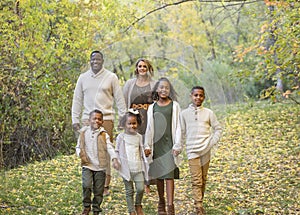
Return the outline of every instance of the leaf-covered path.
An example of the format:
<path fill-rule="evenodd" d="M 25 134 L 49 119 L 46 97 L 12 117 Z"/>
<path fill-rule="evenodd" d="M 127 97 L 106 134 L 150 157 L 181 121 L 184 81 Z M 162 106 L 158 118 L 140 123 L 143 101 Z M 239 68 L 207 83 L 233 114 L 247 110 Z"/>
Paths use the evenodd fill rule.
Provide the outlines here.
<path fill-rule="evenodd" d="M 226 107 L 226 113 L 218 113 L 224 125 L 224 133 L 221 141 L 214 153 L 209 171 L 207 190 L 205 196 L 205 207 L 208 214 L 216 215 L 229 214 L 300 214 L 299 195 L 299 181 L 300 177 L 299 156 L 300 149 L 299 140 L 300 106 L 293 104 L 271 104 L 250 104 L 237 107 Z M 55 159 L 32 164 L 8 171 L 1 171 L 0 192 L 0 214 L 81 214 L 81 169 L 78 158 L 73 156 L 59 156 Z M 175 199 L 176 203 L 175 208 L 177 214 L 192 214 L 192 207 L 190 179 L 186 159 L 181 166 L 181 179 L 176 181 Z M 125 197 L 123 184 L 121 178 L 113 170 L 112 191 L 111 195 L 105 198 L 102 206 L 105 214 L 127 214 Z M 157 198 L 154 185 L 150 194 L 144 196 L 144 214 L 156 214 L 156 206 Z"/>

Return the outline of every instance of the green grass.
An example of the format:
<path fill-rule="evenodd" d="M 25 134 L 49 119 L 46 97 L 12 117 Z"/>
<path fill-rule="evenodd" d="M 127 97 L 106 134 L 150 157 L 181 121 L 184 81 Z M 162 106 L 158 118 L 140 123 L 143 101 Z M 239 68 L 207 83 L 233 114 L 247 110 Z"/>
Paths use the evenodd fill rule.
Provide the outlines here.
<path fill-rule="evenodd" d="M 209 171 L 207 188 L 204 204 L 208 214 L 216 215 L 229 214 L 249 215 L 256 214 L 300 214 L 299 195 L 299 180 L 300 176 L 299 157 L 300 148 L 299 139 L 300 106 L 293 104 L 278 104 L 253 103 L 236 106 L 226 106 L 226 110 L 217 114 L 225 128 L 222 139 L 214 151 Z M 82 209 L 81 202 L 81 171 L 80 162 L 76 155 L 70 156 L 59 156 L 55 159 L 34 163 L 8 171 L 1 171 L 0 186 L 0 214 L 80 214 Z M 192 214 L 191 185 L 186 159 L 180 167 L 182 179 L 176 180 L 175 199 L 176 214 Z M 104 199 L 102 206 L 106 214 L 127 214 L 123 182 L 114 169 L 111 187 L 112 194 Z M 144 214 L 156 214 L 156 208 L 157 196 L 153 185 L 152 192 L 144 197 Z"/>

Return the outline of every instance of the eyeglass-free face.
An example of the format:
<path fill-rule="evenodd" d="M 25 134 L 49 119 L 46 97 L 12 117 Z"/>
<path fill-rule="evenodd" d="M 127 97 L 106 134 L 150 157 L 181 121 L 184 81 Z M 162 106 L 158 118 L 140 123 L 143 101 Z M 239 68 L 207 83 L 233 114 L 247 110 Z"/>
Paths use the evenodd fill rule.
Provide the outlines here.
<path fill-rule="evenodd" d="M 103 60 L 102 56 L 98 53 L 94 53 L 91 58 L 90 61 L 91 67 L 94 72 L 97 72 L 101 70 L 102 69 L 104 60 Z"/>
<path fill-rule="evenodd" d="M 203 90 L 199 89 L 194 89 L 192 93 L 191 92 L 191 97 L 193 104 L 197 107 L 201 106 L 203 102 L 205 99 L 205 94 Z"/>

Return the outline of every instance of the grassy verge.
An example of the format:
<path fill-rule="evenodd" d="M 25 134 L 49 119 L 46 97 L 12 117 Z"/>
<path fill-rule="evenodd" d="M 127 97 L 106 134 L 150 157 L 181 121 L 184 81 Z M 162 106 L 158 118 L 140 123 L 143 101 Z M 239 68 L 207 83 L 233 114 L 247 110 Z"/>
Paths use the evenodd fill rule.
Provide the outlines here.
<path fill-rule="evenodd" d="M 227 106 L 228 113 L 220 117 L 225 130 L 222 139 L 214 151 L 209 172 L 204 204 L 208 214 L 300 214 L 299 205 L 299 174 L 300 170 L 299 163 L 299 154 L 300 150 L 299 137 L 300 107 L 294 104 L 277 104 L 253 103 L 249 105 L 243 105 L 233 107 Z M 60 156 L 55 159 L 31 164 L 8 171 L 1 171 L 0 186 L 0 214 L 81 214 L 81 169 L 78 158 L 74 156 Z M 175 200 L 176 214 L 192 214 L 192 207 L 190 179 L 186 159 L 181 166 L 181 179 L 176 181 Z M 112 194 L 104 199 L 102 206 L 105 214 L 127 214 L 124 187 L 121 179 L 115 171 L 113 171 Z M 150 195 L 144 195 L 144 208 L 145 214 L 156 214 L 156 208 L 157 196 L 153 185 Z"/>

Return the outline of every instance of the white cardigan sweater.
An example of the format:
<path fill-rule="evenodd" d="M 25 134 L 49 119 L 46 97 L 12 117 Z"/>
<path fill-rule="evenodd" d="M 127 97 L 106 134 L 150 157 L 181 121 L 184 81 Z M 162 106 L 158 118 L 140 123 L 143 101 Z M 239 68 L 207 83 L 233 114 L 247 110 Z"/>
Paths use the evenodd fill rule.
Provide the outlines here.
<path fill-rule="evenodd" d="M 130 181 L 131 180 L 130 171 L 128 163 L 127 153 L 126 152 L 124 138 L 124 133 L 121 133 L 117 136 L 116 141 L 116 153 L 119 161 L 121 165 L 120 169 L 118 171 L 121 176 L 128 181 Z M 143 143 L 142 138 L 143 140 L 142 135 L 138 134 L 137 133 L 138 137 L 139 135 L 140 141 L 139 147 L 142 164 L 142 171 L 144 174 L 145 181 L 146 180 L 148 180 L 148 174 L 149 166 L 146 157 L 144 153 Z"/>
<path fill-rule="evenodd" d="M 173 100 L 172 121 L 172 134 L 173 146 L 173 150 L 182 151 L 181 133 L 180 118 L 180 112 L 181 110 L 178 102 L 174 101 Z M 153 143 L 154 137 L 154 121 L 153 110 L 154 104 L 157 102 L 155 102 L 149 106 L 147 113 L 147 126 L 145 136 L 144 148 L 147 149 L 151 149 L 151 153 L 148 158 L 148 160 L 149 164 L 153 162 L 153 147 L 154 141 Z M 180 160 L 179 156 L 174 156 L 174 161 L 177 166 L 179 166 L 180 162 Z"/>

